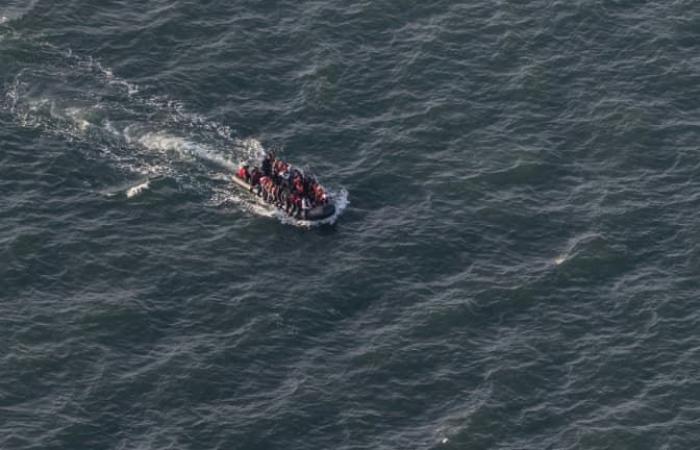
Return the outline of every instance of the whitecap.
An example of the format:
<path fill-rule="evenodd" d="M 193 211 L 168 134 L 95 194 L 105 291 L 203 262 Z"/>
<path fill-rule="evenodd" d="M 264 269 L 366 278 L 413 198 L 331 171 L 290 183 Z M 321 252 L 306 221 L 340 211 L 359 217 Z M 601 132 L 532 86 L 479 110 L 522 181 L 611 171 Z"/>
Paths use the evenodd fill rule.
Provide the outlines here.
<path fill-rule="evenodd" d="M 132 198 L 139 195 L 140 194 L 145 190 L 147 190 L 150 186 L 150 180 L 141 183 L 137 185 L 131 187 L 127 189 L 125 193 L 127 197 L 128 198 Z"/>

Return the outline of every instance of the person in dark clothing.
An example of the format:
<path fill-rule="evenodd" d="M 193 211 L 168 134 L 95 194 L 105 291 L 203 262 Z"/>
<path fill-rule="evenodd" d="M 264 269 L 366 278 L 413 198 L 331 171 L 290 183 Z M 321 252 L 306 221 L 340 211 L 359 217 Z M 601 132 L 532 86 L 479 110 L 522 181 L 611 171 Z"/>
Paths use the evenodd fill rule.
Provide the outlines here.
<path fill-rule="evenodd" d="M 262 171 L 264 176 L 270 177 L 272 175 L 273 155 L 270 153 L 268 153 L 263 160 L 261 166 Z"/>

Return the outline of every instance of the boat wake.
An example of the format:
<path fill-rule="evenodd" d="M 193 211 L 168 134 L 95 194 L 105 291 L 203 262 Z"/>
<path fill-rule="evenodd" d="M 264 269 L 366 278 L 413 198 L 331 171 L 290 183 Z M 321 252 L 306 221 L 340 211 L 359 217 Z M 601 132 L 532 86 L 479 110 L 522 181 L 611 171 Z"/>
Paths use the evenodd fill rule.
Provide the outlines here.
<path fill-rule="evenodd" d="M 262 216 L 274 217 L 284 223 L 296 226 L 309 226 L 303 221 L 297 221 L 259 205 L 252 205 L 251 200 L 236 192 L 229 179 L 222 183 L 221 172 L 231 174 L 241 161 L 259 160 L 266 150 L 256 138 L 236 138 L 228 126 L 205 116 L 187 111 L 182 103 L 163 95 L 149 94 L 152 89 L 136 85 L 115 75 L 112 70 L 93 58 L 77 55 L 69 49 L 59 48 L 50 43 L 32 42 L 41 58 L 23 61 L 10 82 L 6 83 L 0 106 L 11 114 L 21 126 L 56 135 L 70 142 L 81 142 L 101 159 L 106 160 L 125 177 L 121 185 L 129 185 L 123 192 L 126 199 L 136 197 L 150 188 L 149 180 L 155 177 L 169 177 L 186 189 L 194 189 L 211 197 L 207 204 L 221 208 L 243 209 Z M 322 223 L 334 223 L 347 205 L 347 192 L 342 188 L 334 192 L 329 190 L 337 202 L 337 214 Z M 114 189 L 101 187 L 98 191 L 114 193 Z M 12 39 L 27 39 L 22 36 L 8 35 Z"/>

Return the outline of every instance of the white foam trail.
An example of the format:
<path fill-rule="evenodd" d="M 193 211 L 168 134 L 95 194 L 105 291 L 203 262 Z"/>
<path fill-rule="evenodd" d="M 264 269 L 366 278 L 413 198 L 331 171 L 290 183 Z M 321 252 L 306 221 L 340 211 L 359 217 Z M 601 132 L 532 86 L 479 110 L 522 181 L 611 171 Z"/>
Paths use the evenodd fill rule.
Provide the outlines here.
<path fill-rule="evenodd" d="M 148 180 L 144 182 L 129 188 L 126 190 L 126 194 L 127 198 L 132 198 L 142 193 L 142 192 L 150 187 L 150 180 Z"/>
<path fill-rule="evenodd" d="M 4 16 L 0 16 L 0 24 L 3 24 L 9 21 L 8 17 Z"/>
<path fill-rule="evenodd" d="M 229 159 L 218 153 L 207 149 L 198 145 L 193 148 L 194 153 L 201 158 L 217 164 L 222 167 L 231 170 L 232 172 L 237 168 L 237 164 Z"/>
<path fill-rule="evenodd" d="M 186 157 L 194 157 L 209 161 L 232 171 L 237 168 L 237 164 L 219 153 L 215 151 L 181 137 L 175 136 L 162 132 L 149 132 L 136 139 L 140 144 L 149 149 L 156 150 L 161 152 L 174 151 Z"/>
<path fill-rule="evenodd" d="M 239 191 L 234 187 L 229 185 L 229 187 L 223 188 L 214 188 L 215 193 L 209 201 L 210 205 L 221 207 L 233 204 L 255 215 L 272 218 L 276 216 L 276 209 L 270 205 L 258 202 L 256 198 L 245 194 Z"/>
<path fill-rule="evenodd" d="M 134 140 L 143 146 L 143 147 L 161 152 L 165 152 L 171 150 L 179 152 L 183 155 L 187 155 L 187 148 L 191 145 L 185 139 L 162 132 L 148 132 L 135 139 L 130 138 L 127 140 L 131 141 Z"/>

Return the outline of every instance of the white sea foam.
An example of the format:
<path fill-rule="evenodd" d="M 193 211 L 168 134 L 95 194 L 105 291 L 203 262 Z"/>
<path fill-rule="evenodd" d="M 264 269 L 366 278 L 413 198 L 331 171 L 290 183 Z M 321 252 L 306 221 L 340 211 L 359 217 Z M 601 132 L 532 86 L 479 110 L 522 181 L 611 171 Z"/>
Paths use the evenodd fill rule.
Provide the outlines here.
<path fill-rule="evenodd" d="M 248 138 L 241 140 L 237 140 L 235 144 L 239 151 L 242 161 L 246 161 L 250 162 L 262 160 L 266 152 L 266 151 L 262 144 L 257 139 L 253 138 Z"/>
<path fill-rule="evenodd" d="M 150 186 L 150 181 L 148 180 L 146 181 L 141 183 L 137 185 L 131 187 L 126 190 L 126 194 L 127 198 L 132 198 L 139 195 L 140 194 L 145 190 L 147 190 Z"/>
<path fill-rule="evenodd" d="M 144 147 L 154 151 L 164 152 L 172 150 L 184 155 L 188 155 L 188 149 L 191 145 L 186 139 L 176 136 L 171 135 L 165 132 L 148 132 L 134 139 L 130 137 L 130 141 L 136 141 Z"/>
<path fill-rule="evenodd" d="M 237 167 L 236 163 L 220 153 L 201 144 L 193 142 L 185 138 L 172 135 L 166 132 L 147 132 L 135 140 L 148 149 L 156 150 L 160 152 L 174 151 L 185 157 L 197 158 L 214 163 L 222 167 L 233 171 Z"/>
<path fill-rule="evenodd" d="M 206 148 L 202 146 L 196 146 L 192 147 L 192 151 L 199 157 L 206 160 L 214 163 L 224 168 L 226 168 L 232 171 L 237 168 L 237 164 L 216 151 L 211 150 Z"/>
<path fill-rule="evenodd" d="M 254 215 L 271 218 L 276 216 L 278 210 L 271 205 L 256 201 L 257 199 L 254 197 L 243 193 L 231 185 L 224 187 L 219 187 L 214 189 L 214 194 L 208 204 L 219 207 L 225 207 L 229 205 L 236 205 L 237 208 L 242 209 Z"/>

